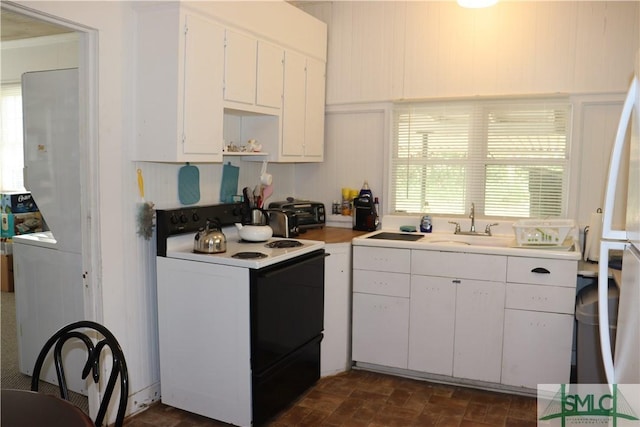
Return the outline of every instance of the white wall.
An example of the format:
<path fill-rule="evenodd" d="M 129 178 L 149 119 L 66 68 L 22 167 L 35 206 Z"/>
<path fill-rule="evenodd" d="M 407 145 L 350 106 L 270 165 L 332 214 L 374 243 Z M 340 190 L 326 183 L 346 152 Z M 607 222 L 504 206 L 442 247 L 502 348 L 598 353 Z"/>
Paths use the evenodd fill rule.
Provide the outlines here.
<path fill-rule="evenodd" d="M 352 1 L 316 2 L 302 8 L 327 23 L 329 27 L 327 81 L 327 104 L 332 104 L 423 98 L 510 94 L 604 92 L 625 90 L 629 81 L 638 44 L 639 27 L 638 2 L 587 1 L 500 1 L 493 7 L 482 9 L 467 9 L 460 7 L 453 1 Z"/>
<path fill-rule="evenodd" d="M 21 77 L 24 72 L 78 67 L 78 37 L 76 33 L 69 33 L 60 35 L 2 42 L 1 51 L 2 56 L 0 77 L 2 83 L 16 83 L 21 81 Z"/>
<path fill-rule="evenodd" d="M 155 397 L 158 390 L 159 374 L 155 325 L 155 295 L 150 266 L 155 257 L 149 257 L 153 244 L 145 242 L 136 235 L 134 218 L 138 199 L 134 163 L 130 160 L 133 143 L 131 83 L 133 74 L 132 27 L 132 3 L 103 1 L 82 2 L 72 1 L 26 1 L 17 3 L 28 13 L 35 11 L 68 23 L 71 27 L 97 33 L 98 50 L 91 55 L 97 55 L 98 68 L 95 72 L 98 88 L 97 111 L 95 117 L 97 129 L 97 146 L 85 141 L 84 149 L 91 153 L 96 150 L 97 163 L 93 165 L 91 179 L 97 181 L 98 191 L 94 194 L 91 181 L 82 184 L 91 193 L 90 198 L 97 209 L 88 211 L 90 224 L 97 224 L 92 249 L 96 255 L 91 264 L 96 281 L 88 281 L 101 305 L 95 308 L 97 319 L 108 327 L 118 339 L 125 353 L 129 369 L 130 397 L 128 411 L 135 412 Z M 81 68 L 87 64 L 81 61 Z"/>
<path fill-rule="evenodd" d="M 590 106 L 591 98 L 574 97 L 578 103 L 587 102 L 574 117 L 573 163 L 575 167 L 570 213 L 583 226 L 588 224 L 590 213 L 602 205 L 603 189 L 610 148 L 615 132 L 610 122 L 621 108 L 621 93 L 626 91 L 633 72 L 633 62 L 640 43 L 640 2 L 583 1 L 533 2 L 499 1 L 497 5 L 486 9 L 464 9 L 452 1 L 338 1 L 301 4 L 302 9 L 327 23 L 328 31 L 326 146 L 327 162 L 319 165 L 295 165 L 296 193 L 313 197 L 328 205 L 339 196 L 342 186 L 358 186 L 367 178 L 375 194 L 384 196 L 387 190 L 385 168 L 389 141 L 388 122 L 372 123 L 371 116 L 360 114 L 347 115 L 348 111 L 377 110 L 381 102 L 403 99 L 426 99 L 460 97 L 565 93 L 575 95 L 606 94 L 610 104 L 606 108 Z M 332 152 L 341 152 L 348 145 L 349 165 L 344 165 L 345 156 L 330 157 Z M 349 124 L 333 115 L 337 110 Z M 383 114 L 376 114 L 378 120 L 387 120 Z"/>

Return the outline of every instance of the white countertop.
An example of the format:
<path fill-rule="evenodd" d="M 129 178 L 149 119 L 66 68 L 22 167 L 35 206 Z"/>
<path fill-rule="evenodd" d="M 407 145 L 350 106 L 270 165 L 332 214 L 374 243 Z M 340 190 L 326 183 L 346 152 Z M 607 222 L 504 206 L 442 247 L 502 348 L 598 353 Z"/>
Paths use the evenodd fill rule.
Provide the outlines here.
<path fill-rule="evenodd" d="M 422 250 L 433 250 L 449 252 L 477 253 L 481 254 L 515 256 L 571 260 L 577 261 L 581 260 L 581 252 L 578 244 L 569 244 L 565 246 L 525 247 L 517 245 L 513 235 L 475 236 L 458 235 L 451 233 L 401 233 L 395 230 L 379 230 L 354 238 L 352 242 L 353 246 L 364 246 Z M 415 241 L 372 239 L 367 238 L 382 232 L 388 232 L 423 236 L 419 240 Z M 472 242 L 470 245 L 464 242 Z"/>

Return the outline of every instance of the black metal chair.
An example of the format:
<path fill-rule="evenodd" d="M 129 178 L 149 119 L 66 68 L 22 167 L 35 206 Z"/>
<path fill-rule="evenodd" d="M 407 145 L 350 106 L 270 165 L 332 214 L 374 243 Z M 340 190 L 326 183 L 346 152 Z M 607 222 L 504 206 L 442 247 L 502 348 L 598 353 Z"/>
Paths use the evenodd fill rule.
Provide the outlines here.
<path fill-rule="evenodd" d="M 98 413 L 94 422 L 97 427 L 101 427 L 114 390 L 118 375 L 120 376 L 120 396 L 115 426 L 122 427 L 127 404 L 128 392 L 128 372 L 123 352 L 118 342 L 112 333 L 102 325 L 91 321 L 79 321 L 70 324 L 57 331 L 44 345 L 35 363 L 31 386 L 31 391 L 38 391 L 39 381 L 41 370 L 46 357 L 55 343 L 54 356 L 54 362 L 60 390 L 60 394 L 63 399 L 69 400 L 69 394 L 62 359 L 62 348 L 66 341 L 72 338 L 80 339 L 86 345 L 88 352 L 88 358 L 82 372 L 82 378 L 86 379 L 91 370 L 94 383 L 99 382 L 100 370 L 99 365 L 101 352 L 105 346 L 108 346 L 112 354 L 113 363 L 109 378 L 100 405 Z M 94 345 L 92 339 L 80 330 L 87 331 L 91 330 L 96 331 L 104 337 Z"/>

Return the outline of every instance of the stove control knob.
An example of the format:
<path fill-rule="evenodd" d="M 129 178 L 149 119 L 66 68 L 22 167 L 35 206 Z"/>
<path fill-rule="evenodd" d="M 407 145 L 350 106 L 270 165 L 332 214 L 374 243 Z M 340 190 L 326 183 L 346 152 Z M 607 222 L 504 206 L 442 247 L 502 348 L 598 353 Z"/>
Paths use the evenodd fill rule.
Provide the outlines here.
<path fill-rule="evenodd" d="M 180 216 L 180 222 L 184 224 L 188 222 L 188 218 L 183 212 Z"/>
<path fill-rule="evenodd" d="M 200 218 L 198 214 L 195 211 L 192 215 L 192 219 L 194 222 L 198 222 Z"/>
<path fill-rule="evenodd" d="M 170 217 L 170 222 L 175 225 L 176 224 L 178 224 L 179 220 L 177 216 L 174 214 L 173 213 Z"/>

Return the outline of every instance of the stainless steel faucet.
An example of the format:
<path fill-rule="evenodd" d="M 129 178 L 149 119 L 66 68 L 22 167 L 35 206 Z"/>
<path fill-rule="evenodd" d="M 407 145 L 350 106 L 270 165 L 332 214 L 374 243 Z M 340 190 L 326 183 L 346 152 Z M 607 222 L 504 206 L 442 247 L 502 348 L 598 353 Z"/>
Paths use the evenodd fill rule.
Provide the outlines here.
<path fill-rule="evenodd" d="M 472 233 L 476 231 L 475 224 L 475 204 L 473 203 L 472 202 L 471 206 L 469 218 L 471 219 L 471 225 L 470 232 L 472 232 Z"/>
<path fill-rule="evenodd" d="M 461 231 L 460 223 L 452 221 L 449 221 L 449 223 L 455 225 L 454 234 L 469 235 L 488 236 L 492 236 L 491 227 L 499 224 L 496 223 L 487 224 L 484 233 L 480 232 L 476 232 L 475 219 L 475 203 L 472 203 L 471 206 L 469 217 L 471 220 L 471 224 L 470 231 Z"/>

